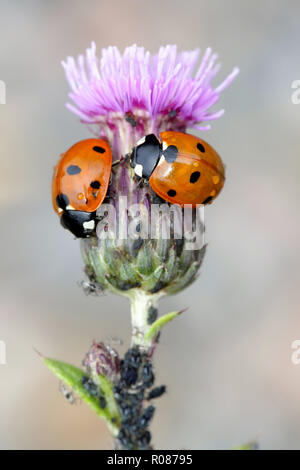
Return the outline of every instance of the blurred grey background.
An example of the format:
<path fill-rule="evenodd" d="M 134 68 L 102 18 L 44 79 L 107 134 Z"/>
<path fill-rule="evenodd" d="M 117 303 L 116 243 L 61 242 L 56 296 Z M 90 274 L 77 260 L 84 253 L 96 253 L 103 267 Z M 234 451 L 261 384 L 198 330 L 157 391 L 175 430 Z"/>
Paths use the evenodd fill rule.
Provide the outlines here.
<path fill-rule="evenodd" d="M 1 249 L 0 339 L 7 344 L 7 365 L 0 365 L 0 448 L 8 449 L 110 449 L 111 440 L 105 424 L 84 405 L 70 406 L 59 393 L 57 381 L 41 362 L 33 347 L 45 354 L 79 365 L 91 341 L 116 336 L 124 340 L 123 351 L 129 341 L 129 306 L 124 299 L 109 295 L 100 298 L 86 297 L 76 283 L 83 279 L 79 243 L 61 228 L 51 206 L 50 191 L 52 168 L 61 152 L 78 140 L 89 136 L 89 132 L 65 107 L 68 89 L 60 62 L 65 56 L 83 53 L 93 39 L 99 49 L 113 44 L 122 48 L 135 42 L 155 52 L 161 44 L 177 43 L 180 49 L 210 46 L 219 53 L 222 64 L 219 81 L 237 65 L 242 69 L 239 77 L 223 95 L 218 108 L 225 107 L 226 115 L 213 124 L 213 130 L 203 136 L 219 150 L 227 166 L 227 182 L 221 197 L 206 212 L 208 250 L 199 281 L 181 294 L 161 301 L 161 312 L 190 307 L 184 315 L 165 329 L 156 357 L 158 383 L 167 383 L 169 392 L 157 402 L 158 410 L 153 423 L 154 445 L 159 449 L 226 449 L 257 437 L 263 449 L 300 449 L 300 367 L 291 363 L 291 341 L 300 339 L 299 238 L 300 107 L 291 103 L 292 81 L 300 78 L 300 3 L 296 0 L 225 0 L 153 0 L 25 1 L 2 0 L 0 8 L 0 78 L 7 84 L 7 105 L 0 105 Z"/>

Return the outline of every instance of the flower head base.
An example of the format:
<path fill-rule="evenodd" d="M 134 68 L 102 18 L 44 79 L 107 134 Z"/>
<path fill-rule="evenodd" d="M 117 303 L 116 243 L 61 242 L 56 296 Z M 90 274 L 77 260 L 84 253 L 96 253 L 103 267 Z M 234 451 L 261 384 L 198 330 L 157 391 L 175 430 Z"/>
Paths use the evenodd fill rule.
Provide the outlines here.
<path fill-rule="evenodd" d="M 193 73 L 200 56 L 199 50 L 189 51 L 178 53 L 175 44 L 159 48 L 158 54 L 152 56 L 143 48 L 135 45 L 126 48 L 123 54 L 115 47 L 110 47 L 102 50 L 102 55 L 100 61 L 96 55 L 96 45 L 92 43 L 85 56 L 79 55 L 77 62 L 70 56 L 63 64 L 68 82 L 72 90 L 69 95 L 75 105 L 67 104 L 68 108 L 82 119 L 85 123 L 99 124 L 100 128 L 116 116 L 123 117 L 127 114 L 132 123 L 137 124 L 146 117 L 150 122 L 150 132 L 155 132 L 162 129 L 183 130 L 187 128 L 210 129 L 209 125 L 199 127 L 200 123 L 210 121 L 218 118 L 223 114 L 224 110 L 213 112 L 209 109 L 219 100 L 221 93 L 233 80 L 240 70 L 234 68 L 230 75 L 214 89 L 211 83 L 221 66 L 216 63 L 217 55 L 212 53 L 210 48 L 206 49 L 198 69 Z"/>

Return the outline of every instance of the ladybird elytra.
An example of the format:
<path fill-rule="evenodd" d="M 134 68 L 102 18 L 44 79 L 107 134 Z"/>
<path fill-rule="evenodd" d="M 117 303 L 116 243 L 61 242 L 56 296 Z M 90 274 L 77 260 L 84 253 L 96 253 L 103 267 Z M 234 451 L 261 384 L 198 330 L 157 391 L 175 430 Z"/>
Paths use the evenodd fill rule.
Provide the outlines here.
<path fill-rule="evenodd" d="M 110 147 L 106 141 L 98 139 L 87 139 L 76 143 L 62 155 L 58 163 L 55 168 L 52 184 L 52 202 L 54 209 L 61 218 L 62 225 L 73 233 L 76 237 L 84 237 L 89 235 L 94 229 L 95 225 L 94 220 L 96 211 L 103 201 L 107 192 L 111 172 L 112 162 L 112 155 Z"/>
<path fill-rule="evenodd" d="M 164 200 L 181 205 L 189 204 L 194 207 L 199 204 L 210 204 L 217 196 L 223 187 L 225 179 L 225 170 L 221 159 L 217 152 L 205 141 L 193 135 L 174 131 L 160 132 L 160 139 L 152 134 L 145 137 L 134 149 L 132 155 L 132 165 L 139 176 L 148 180 L 153 191 Z"/>

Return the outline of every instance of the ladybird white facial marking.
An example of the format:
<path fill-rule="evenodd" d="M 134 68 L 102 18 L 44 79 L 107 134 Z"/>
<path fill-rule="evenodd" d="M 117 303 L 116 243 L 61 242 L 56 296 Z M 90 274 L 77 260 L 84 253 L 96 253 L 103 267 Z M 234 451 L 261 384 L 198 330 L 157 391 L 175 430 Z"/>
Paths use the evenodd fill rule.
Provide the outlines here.
<path fill-rule="evenodd" d="M 89 221 L 83 222 L 83 225 L 84 229 L 89 230 L 90 230 L 94 229 L 95 225 L 95 221 L 93 220 Z"/>
<path fill-rule="evenodd" d="M 62 213 L 63 212 L 63 208 L 62 210 L 59 206 L 58 209 L 58 213 Z"/>
<path fill-rule="evenodd" d="M 75 210 L 75 208 L 70 204 L 66 206 L 66 210 Z"/>
<path fill-rule="evenodd" d="M 135 169 L 134 167 L 134 171 L 137 176 L 142 177 L 143 171 L 143 166 L 140 164 L 136 164 Z"/>
<path fill-rule="evenodd" d="M 145 136 L 140 139 L 139 140 L 136 144 L 136 146 L 138 146 L 144 144 L 146 139 L 146 136 Z"/>
<path fill-rule="evenodd" d="M 161 165 L 164 161 L 165 163 L 165 157 L 162 155 L 160 158 L 158 163 L 157 166 Z"/>
<path fill-rule="evenodd" d="M 164 140 L 162 144 L 162 149 L 165 150 L 167 149 L 168 145 Z"/>

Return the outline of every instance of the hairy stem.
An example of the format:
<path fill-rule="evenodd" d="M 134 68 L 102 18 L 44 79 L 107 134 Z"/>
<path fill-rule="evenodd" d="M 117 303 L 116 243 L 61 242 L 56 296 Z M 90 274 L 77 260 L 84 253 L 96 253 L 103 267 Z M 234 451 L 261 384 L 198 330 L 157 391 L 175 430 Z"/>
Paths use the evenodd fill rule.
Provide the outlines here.
<path fill-rule="evenodd" d="M 146 335 L 151 325 L 157 318 L 157 306 L 159 298 L 163 295 L 159 294 L 150 294 L 138 289 L 134 289 L 130 295 L 131 307 L 131 314 L 132 334 L 131 345 L 132 347 L 137 346 L 144 352 L 149 352 L 152 346 L 152 340 L 147 339 Z"/>

